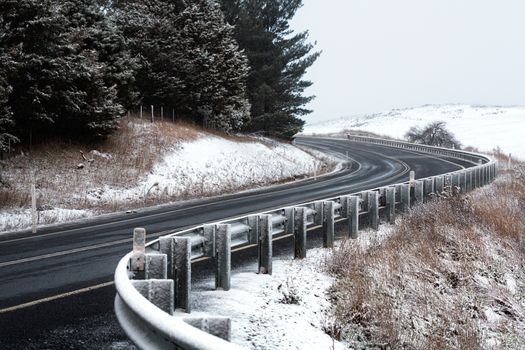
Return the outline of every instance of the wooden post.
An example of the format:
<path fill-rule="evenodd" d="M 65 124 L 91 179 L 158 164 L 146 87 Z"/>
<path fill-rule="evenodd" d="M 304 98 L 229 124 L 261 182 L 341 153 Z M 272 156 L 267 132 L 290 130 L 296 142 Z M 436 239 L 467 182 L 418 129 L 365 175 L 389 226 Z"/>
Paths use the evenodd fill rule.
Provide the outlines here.
<path fill-rule="evenodd" d="M 140 120 L 144 119 L 143 118 L 143 107 L 144 106 L 140 105 Z"/>
<path fill-rule="evenodd" d="M 36 198 L 36 188 L 34 183 L 32 183 L 31 188 L 32 212 L 31 210 L 32 216 L 32 232 L 34 235 L 37 231 L 37 217 Z"/>
<path fill-rule="evenodd" d="M 175 115 L 174 108 L 172 108 L 172 121 L 175 122 Z"/>
<path fill-rule="evenodd" d="M 164 114 L 163 111 L 163 106 L 161 106 L 161 121 L 163 121 Z"/>
<path fill-rule="evenodd" d="M 155 106 L 151 105 L 151 123 L 155 122 L 154 121 L 154 107 Z"/>

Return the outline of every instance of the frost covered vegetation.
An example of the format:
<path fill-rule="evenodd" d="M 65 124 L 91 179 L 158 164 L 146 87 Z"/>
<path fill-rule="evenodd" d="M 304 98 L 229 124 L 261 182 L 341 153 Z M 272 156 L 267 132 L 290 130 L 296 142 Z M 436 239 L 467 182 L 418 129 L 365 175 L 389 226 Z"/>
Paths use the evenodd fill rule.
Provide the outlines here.
<path fill-rule="evenodd" d="M 332 290 L 334 327 L 333 335 L 348 342 L 352 348 L 457 349 L 497 348 L 524 349 L 525 342 L 525 164 L 518 164 L 513 170 L 503 171 L 493 184 L 458 198 L 438 199 L 415 208 L 386 231 L 389 237 L 374 238 L 366 245 L 345 240 L 327 261 L 328 270 L 337 278 Z"/>
<path fill-rule="evenodd" d="M 312 98 L 301 95 L 311 83 L 301 78 L 319 54 L 309 54 L 313 46 L 306 43 L 307 33 L 294 34 L 287 24 L 301 5 L 301 0 L 230 1 L 206 0 L 147 0 L 143 1 L 57 0 L 0 0 L 0 155 L 16 145 L 28 147 L 61 137 L 92 139 L 106 136 L 117 128 L 117 119 L 129 111 L 138 110 L 140 105 L 162 107 L 185 120 L 194 122 L 204 127 L 229 132 L 241 130 L 258 131 L 269 135 L 287 138 L 300 131 L 304 123 L 299 117 L 310 112 L 302 107 Z"/>
<path fill-rule="evenodd" d="M 0 231 L 26 227 L 30 224 L 30 184 L 35 180 L 41 224 L 64 221 L 100 213 L 139 208 L 146 206 L 228 193 L 250 188 L 295 180 L 315 173 L 320 174 L 333 168 L 335 163 L 323 156 L 302 150 L 292 145 L 267 139 L 207 132 L 190 124 L 165 122 L 150 123 L 133 119 L 122 119 L 118 131 L 96 145 L 80 143 L 51 142 L 30 153 L 16 156 L 0 164 L 3 176 L 0 192 Z"/>

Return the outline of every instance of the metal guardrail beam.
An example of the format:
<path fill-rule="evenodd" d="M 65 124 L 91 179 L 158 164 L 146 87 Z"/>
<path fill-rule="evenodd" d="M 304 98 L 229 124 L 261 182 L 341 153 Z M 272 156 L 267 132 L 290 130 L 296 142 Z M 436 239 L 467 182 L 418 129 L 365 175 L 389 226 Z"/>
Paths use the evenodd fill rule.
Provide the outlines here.
<path fill-rule="evenodd" d="M 115 302 L 115 312 L 122 327 L 133 342 L 142 349 L 176 349 L 203 350 L 242 349 L 237 345 L 228 342 L 230 334 L 230 320 L 223 318 L 188 319 L 186 314 L 171 311 L 177 306 L 190 312 L 189 300 L 191 265 L 187 262 L 179 262 L 172 253 L 171 238 L 185 238 L 185 260 L 216 259 L 218 269 L 216 275 L 218 287 L 226 290 L 230 288 L 230 262 L 232 249 L 259 245 L 259 273 L 271 273 L 272 240 L 281 236 L 295 236 L 295 258 L 304 258 L 306 254 L 306 232 L 315 229 L 323 229 L 324 245 L 330 247 L 333 243 L 334 223 L 347 220 L 348 237 L 357 238 L 360 216 L 367 216 L 370 225 L 376 229 L 379 222 L 379 210 L 386 210 L 388 220 L 393 222 L 396 205 L 407 211 L 414 200 L 421 202 L 440 192 L 463 193 L 486 184 L 494 179 L 497 171 L 496 162 L 483 155 L 462 151 L 375 138 L 356 136 L 348 136 L 349 141 L 377 144 L 450 157 L 471 162 L 475 167 L 423 179 L 372 189 L 358 193 L 344 193 L 340 196 L 306 203 L 300 203 L 293 207 L 288 207 L 205 225 L 167 235 L 145 245 L 145 230 L 135 229 L 134 251 L 121 258 L 115 273 L 115 284 L 117 291 Z M 133 285 L 149 288 L 142 295 Z M 168 296 L 162 300 L 156 300 L 168 291 Z M 145 280 L 150 275 L 160 280 Z M 185 322 L 185 316 L 192 325 Z"/>

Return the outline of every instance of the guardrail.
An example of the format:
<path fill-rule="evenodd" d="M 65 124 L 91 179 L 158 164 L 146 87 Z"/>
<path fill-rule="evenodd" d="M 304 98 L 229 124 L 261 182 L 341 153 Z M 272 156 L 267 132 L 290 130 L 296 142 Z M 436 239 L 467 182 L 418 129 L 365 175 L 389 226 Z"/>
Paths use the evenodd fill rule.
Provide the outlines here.
<path fill-rule="evenodd" d="M 388 222 L 394 222 L 398 209 L 405 211 L 415 204 L 427 201 L 436 195 L 465 193 L 490 182 L 495 178 L 497 170 L 496 162 L 483 155 L 462 151 L 367 137 L 349 136 L 347 140 L 385 145 L 465 160 L 476 165 L 466 169 L 431 177 L 310 202 L 196 227 L 167 235 L 146 244 L 146 233 L 144 229 L 135 229 L 133 251 L 121 259 L 115 272 L 115 283 L 117 291 L 115 310 L 119 322 L 131 340 L 139 347 L 145 349 L 242 349 L 237 345 L 230 343 L 231 324 L 228 318 L 217 317 L 191 318 L 191 262 L 213 258 L 216 270 L 215 289 L 230 290 L 231 250 L 253 247 L 258 247 L 258 273 L 272 274 L 272 243 L 275 238 L 294 237 L 294 258 L 306 258 L 307 231 L 322 230 L 324 247 L 333 247 L 335 236 L 335 224 L 344 225 L 349 237 L 357 239 L 360 227 L 367 224 L 376 230 L 380 225 L 380 212 Z"/>

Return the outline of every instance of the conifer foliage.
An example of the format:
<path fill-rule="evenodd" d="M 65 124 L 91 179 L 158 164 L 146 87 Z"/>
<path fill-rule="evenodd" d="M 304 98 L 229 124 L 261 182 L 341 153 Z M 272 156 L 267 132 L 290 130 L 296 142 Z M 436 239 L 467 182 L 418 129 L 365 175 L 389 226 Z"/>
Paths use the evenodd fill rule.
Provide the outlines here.
<path fill-rule="evenodd" d="M 290 137 L 301 129 L 304 122 L 299 117 L 310 112 L 303 107 L 312 98 L 303 96 L 304 89 L 312 83 L 301 79 L 306 70 L 317 58 L 317 53 L 311 54 L 312 45 L 306 43 L 308 33 L 293 33 L 289 28 L 289 21 L 301 4 L 301 0 L 223 0 L 223 8 L 218 0 L 0 0 L 0 153 L 10 144 L 19 141 L 29 145 L 33 141 L 61 135 L 69 137 L 102 137 L 118 127 L 117 119 L 140 105 L 164 106 L 168 112 L 172 107 L 178 116 L 194 121 L 204 126 L 229 132 L 238 130 L 263 131 L 272 136 Z"/>
<path fill-rule="evenodd" d="M 175 108 L 176 114 L 195 121 L 204 126 L 227 131 L 239 130 L 249 119 L 249 105 L 246 95 L 246 80 L 249 69 L 246 58 L 240 50 L 234 38 L 232 27 L 226 24 L 220 7 L 215 1 L 209 0 L 175 1 L 167 0 L 151 0 L 147 1 L 129 1 L 118 4 L 114 15 L 129 41 L 130 50 L 140 56 L 141 64 L 137 76 L 137 83 L 143 104 L 159 105 Z"/>
<path fill-rule="evenodd" d="M 14 125 L 12 131 L 22 139 L 31 141 L 34 136 L 53 135 L 59 134 L 74 135 L 88 134 L 92 136 L 105 135 L 115 128 L 115 118 L 124 112 L 118 101 L 118 90 L 116 86 L 120 81 L 114 79 L 115 66 L 110 61 L 110 49 L 106 45 L 117 37 L 116 29 L 109 24 L 96 2 L 89 0 L 52 1 L 48 0 L 1 0 L 0 5 L 0 18 L 1 31 L 0 44 L 2 55 L 10 63 L 6 68 L 6 80 L 10 87 L 9 92 L 5 97 L 12 112 Z"/>
<path fill-rule="evenodd" d="M 235 27 L 235 34 L 237 41 L 248 57 L 251 69 L 247 84 L 249 97 L 251 105 L 251 123 L 246 125 L 246 129 L 252 131 L 263 131 L 267 134 L 285 138 L 289 138 L 303 129 L 304 121 L 299 118 L 312 112 L 304 107 L 313 97 L 304 95 L 305 89 L 313 83 L 302 79 L 307 69 L 319 58 L 320 52 L 312 52 L 314 45 L 307 42 L 308 32 L 295 33 L 290 28 L 290 21 L 302 5 L 302 0 L 221 0 L 227 21 Z"/>

